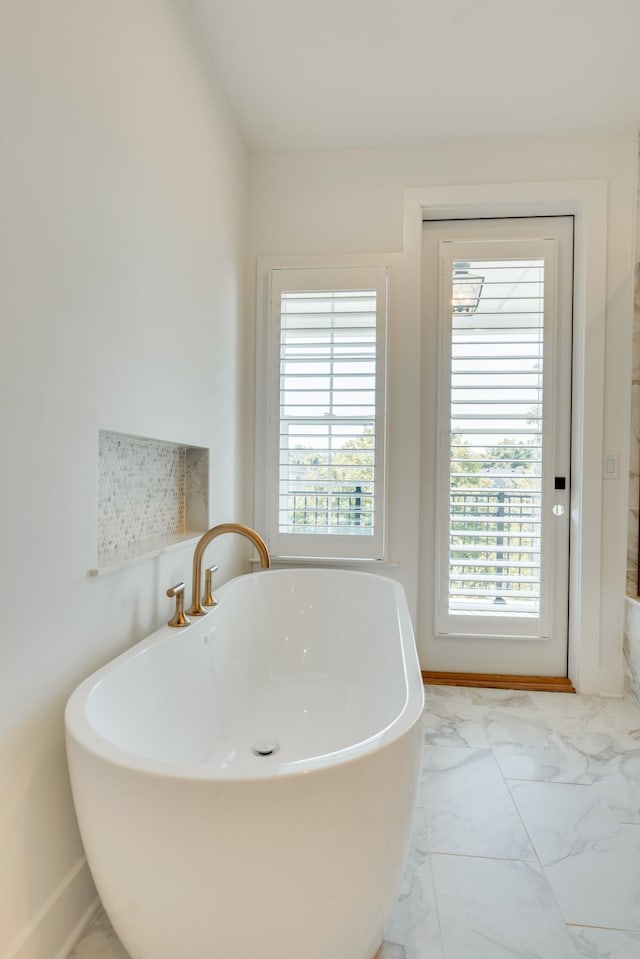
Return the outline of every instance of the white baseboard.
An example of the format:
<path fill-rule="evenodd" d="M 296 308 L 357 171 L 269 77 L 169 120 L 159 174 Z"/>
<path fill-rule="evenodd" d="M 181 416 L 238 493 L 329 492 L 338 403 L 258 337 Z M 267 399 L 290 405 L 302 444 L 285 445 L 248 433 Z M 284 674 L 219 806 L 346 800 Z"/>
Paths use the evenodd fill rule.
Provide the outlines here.
<path fill-rule="evenodd" d="M 78 860 L 30 921 L 12 942 L 2 959 L 66 959 L 98 904 L 97 895 L 85 856 Z"/>
<path fill-rule="evenodd" d="M 89 907 L 58 952 L 53 959 L 67 959 L 74 947 L 82 936 L 86 928 L 96 912 L 100 904 L 100 899 L 96 896 Z"/>

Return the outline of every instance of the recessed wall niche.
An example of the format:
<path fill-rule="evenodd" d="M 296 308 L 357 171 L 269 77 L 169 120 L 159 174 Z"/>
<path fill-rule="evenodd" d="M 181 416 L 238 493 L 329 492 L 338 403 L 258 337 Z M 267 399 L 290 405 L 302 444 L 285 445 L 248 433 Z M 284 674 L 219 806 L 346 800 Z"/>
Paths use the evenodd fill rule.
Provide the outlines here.
<path fill-rule="evenodd" d="M 98 446 L 97 568 L 89 572 L 95 575 L 125 566 L 181 545 L 201 535 L 209 526 L 209 449 L 104 431 L 100 431 Z"/>

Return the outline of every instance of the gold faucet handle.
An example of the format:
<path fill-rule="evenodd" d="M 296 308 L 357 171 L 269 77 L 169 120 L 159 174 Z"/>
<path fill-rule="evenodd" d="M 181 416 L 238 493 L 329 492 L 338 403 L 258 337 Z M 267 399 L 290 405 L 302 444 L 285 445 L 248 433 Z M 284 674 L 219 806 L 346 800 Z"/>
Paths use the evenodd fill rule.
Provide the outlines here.
<path fill-rule="evenodd" d="M 184 612 L 184 595 L 185 585 L 183 581 L 167 589 L 166 595 L 170 598 L 175 598 L 175 613 L 168 622 L 168 625 L 174 627 L 182 627 L 190 625 L 191 621 L 187 617 Z"/>
<path fill-rule="evenodd" d="M 217 605 L 218 601 L 212 596 L 212 581 L 214 573 L 220 568 L 216 565 L 214 565 L 205 569 L 205 591 L 201 602 L 203 606 L 213 607 Z"/>

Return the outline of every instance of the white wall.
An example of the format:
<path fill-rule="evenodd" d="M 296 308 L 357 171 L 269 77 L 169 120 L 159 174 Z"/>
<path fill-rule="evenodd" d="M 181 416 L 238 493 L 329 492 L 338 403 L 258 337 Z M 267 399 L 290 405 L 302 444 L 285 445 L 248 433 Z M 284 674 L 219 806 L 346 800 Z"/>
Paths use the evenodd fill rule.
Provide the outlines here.
<path fill-rule="evenodd" d="M 637 196 L 636 215 L 636 258 L 633 341 L 632 358 L 632 387 L 630 443 L 627 564 L 627 596 L 637 597 L 639 592 L 638 585 L 638 560 L 640 505 L 640 214 L 640 191 Z"/>
<path fill-rule="evenodd" d="M 0 508 L 0 581 L 3 593 L 0 637 L 0 955 L 4 959 L 54 959 L 95 896 L 82 855 L 69 792 L 63 738 L 63 707 L 70 690 L 89 672 L 161 623 L 171 613 L 164 589 L 179 579 L 190 580 L 190 549 L 97 579 L 86 576 L 96 559 L 97 444 L 99 428 L 211 447 L 211 521 L 243 520 L 242 422 L 243 300 L 247 213 L 247 155 L 203 52 L 186 3 L 170 0 L 5 0 L 0 6 L 0 369 L 2 480 Z M 238 570 L 245 552 L 227 540 L 211 551 L 223 557 L 225 577 Z"/>
<path fill-rule="evenodd" d="M 70 690 L 91 670 L 158 625 L 167 616 L 166 586 L 191 574 L 187 549 L 96 580 L 85 575 L 95 565 L 97 436 L 100 428 L 211 447 L 211 522 L 245 518 L 243 438 L 250 398 L 243 389 L 242 297 L 246 215 L 247 157 L 182 2 L 170 0 L 5 0 L 0 7 L 0 372 L 2 480 L 0 515 L 0 571 L 3 594 L 0 642 L 0 956 L 4 959 L 53 959 L 94 899 L 69 798 L 61 713 Z M 402 252 L 402 191 L 406 186 L 603 177 L 609 184 L 609 231 L 605 442 L 608 451 L 627 449 L 629 380 L 618 375 L 630 344 L 635 141 L 623 138 L 436 145 L 422 148 L 258 156 L 251 170 L 251 261 L 259 254 Z M 418 459 L 420 380 L 416 317 L 402 316 L 402 288 L 394 294 L 391 339 L 391 551 L 415 612 L 418 586 Z M 611 658 L 620 645 L 624 570 L 625 490 L 610 485 L 603 495 L 602 577 L 604 656 Z M 238 570 L 244 550 L 220 542 L 225 577 Z"/>
<path fill-rule="evenodd" d="M 640 702 L 640 601 L 638 597 L 638 564 L 640 501 L 640 190 L 637 195 L 636 218 L 636 257 L 632 361 L 631 414 L 628 506 L 627 564 L 627 590 L 625 626 L 625 662 L 629 687 L 636 699 Z"/>
<path fill-rule="evenodd" d="M 546 181 L 605 180 L 608 194 L 606 339 L 603 452 L 620 452 L 622 480 L 603 484 L 601 517 L 583 516 L 582 523 L 602 522 L 600 582 L 582 582 L 584 591 L 598 590 L 600 601 L 600 650 L 584 692 L 616 691 L 622 684 L 623 599 L 625 590 L 626 488 L 631 367 L 630 362 L 633 275 L 633 248 L 636 169 L 636 138 L 624 136 L 447 143 L 411 148 L 259 155 L 252 159 L 250 255 L 403 253 L 403 191 L 407 188 Z M 395 260 L 391 273 L 390 362 L 390 556 L 400 567 L 387 571 L 404 583 L 415 622 L 419 587 L 419 449 L 421 430 L 420 318 L 415 314 L 402 255 Z"/>

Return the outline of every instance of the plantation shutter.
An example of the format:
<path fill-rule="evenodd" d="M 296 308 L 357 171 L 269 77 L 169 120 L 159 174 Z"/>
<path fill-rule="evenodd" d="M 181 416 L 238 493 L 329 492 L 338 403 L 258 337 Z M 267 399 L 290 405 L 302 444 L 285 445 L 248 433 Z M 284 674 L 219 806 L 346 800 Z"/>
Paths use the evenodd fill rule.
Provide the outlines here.
<path fill-rule="evenodd" d="M 553 267 L 552 241 L 540 241 L 537 256 L 511 253 L 462 261 L 455 258 L 455 244 L 447 248 L 444 267 L 449 284 L 444 363 L 446 372 L 443 404 L 449 424 L 445 449 L 443 434 L 441 484 L 448 507 L 440 535 L 440 632 L 524 635 L 539 634 L 547 618 L 543 600 L 543 487 L 550 460 L 545 425 L 549 420 L 552 398 L 545 372 L 553 341 L 552 312 L 547 306 L 545 281 Z"/>
<path fill-rule="evenodd" d="M 384 402 L 386 270 L 374 268 L 338 270 L 275 270 L 272 283 L 272 326 L 274 381 L 271 393 L 275 409 L 273 429 L 274 460 L 271 472 L 271 541 L 276 554 L 365 558 L 383 557 Z"/>

